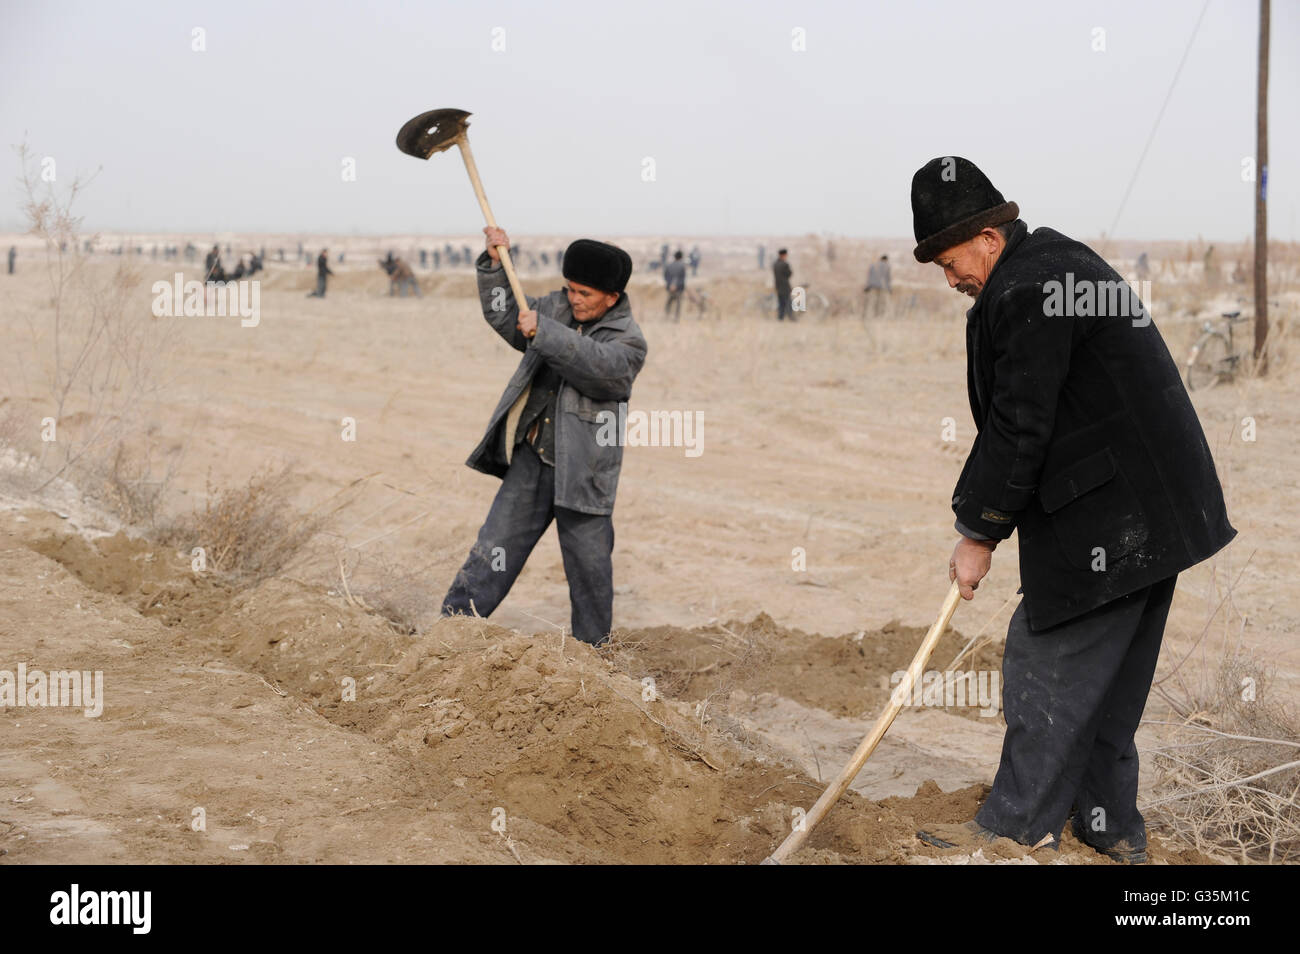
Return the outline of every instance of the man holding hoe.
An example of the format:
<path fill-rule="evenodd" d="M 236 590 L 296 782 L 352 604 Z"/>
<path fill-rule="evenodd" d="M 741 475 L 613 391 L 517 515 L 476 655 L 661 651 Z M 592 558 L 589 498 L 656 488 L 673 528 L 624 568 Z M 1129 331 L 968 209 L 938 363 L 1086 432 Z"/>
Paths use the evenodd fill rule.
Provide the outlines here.
<path fill-rule="evenodd" d="M 610 637 L 613 599 L 612 558 L 614 535 L 611 516 L 622 460 L 622 440 L 601 440 L 608 420 L 619 420 L 618 404 L 629 399 L 633 382 L 646 359 L 646 343 L 632 315 L 625 288 L 632 271 L 631 256 L 616 246 L 588 239 L 577 240 L 566 249 L 561 263 L 566 286 L 520 308 L 505 277 L 498 248 L 510 246 L 504 229 L 486 227 L 487 249 L 476 262 L 483 317 L 504 340 L 524 355 L 493 414 L 484 437 L 467 462 L 470 467 L 503 479 L 478 538 L 443 601 L 442 614 L 490 615 L 506 596 L 539 538 L 555 519 L 570 596 L 572 633 L 581 641 L 598 646 Z"/>
<path fill-rule="evenodd" d="M 1057 846 L 1068 819 L 1077 838 L 1115 860 L 1146 861 L 1146 824 L 1137 808 L 1138 754 L 1133 740 L 1151 686 L 1177 574 L 1215 554 L 1234 537 L 1210 451 L 1180 375 L 1152 318 L 1118 274 L 1090 248 L 1046 227 L 1031 231 L 973 162 L 952 156 L 933 159 L 915 174 L 911 192 L 917 260 L 940 266 L 950 286 L 974 299 L 966 324 L 968 397 L 978 432 L 952 498 L 959 538 L 949 563 L 949 576 L 971 600 L 999 542 L 1018 532 L 1023 599 L 1010 621 L 1003 658 L 1003 699 L 1007 729 L 994 787 L 972 822 L 933 826 L 918 836 L 932 846 L 972 848 L 1001 836 L 1028 846 Z"/>

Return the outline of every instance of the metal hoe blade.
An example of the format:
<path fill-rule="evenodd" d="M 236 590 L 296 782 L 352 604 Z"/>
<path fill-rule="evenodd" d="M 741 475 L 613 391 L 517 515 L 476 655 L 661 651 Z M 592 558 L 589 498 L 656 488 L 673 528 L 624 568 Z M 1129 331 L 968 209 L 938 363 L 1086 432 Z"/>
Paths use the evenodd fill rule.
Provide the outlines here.
<path fill-rule="evenodd" d="M 403 125 L 396 138 L 396 144 L 401 152 L 418 158 L 427 159 L 437 153 L 451 148 L 463 135 L 469 124 L 467 120 L 471 113 L 460 109 L 444 108 L 429 111 L 416 116 Z"/>

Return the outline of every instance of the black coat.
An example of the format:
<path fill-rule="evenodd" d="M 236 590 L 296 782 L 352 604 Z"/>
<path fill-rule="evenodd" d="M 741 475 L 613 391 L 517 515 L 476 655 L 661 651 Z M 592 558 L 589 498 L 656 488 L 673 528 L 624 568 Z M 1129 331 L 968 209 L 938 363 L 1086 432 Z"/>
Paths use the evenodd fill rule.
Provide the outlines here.
<path fill-rule="evenodd" d="M 780 294 L 787 296 L 791 293 L 791 283 L 792 269 L 788 261 L 784 261 L 778 258 L 773 267 L 775 290 Z"/>
<path fill-rule="evenodd" d="M 1019 530 L 1021 579 L 1029 622 L 1036 630 L 1055 625 L 1179 572 L 1213 555 L 1234 537 L 1210 450 L 1177 368 L 1150 316 L 1122 282 L 1121 277 L 1090 248 L 1048 228 L 1029 231 L 1020 221 L 967 316 L 968 391 L 978 433 L 955 490 L 952 504 L 960 526 L 1000 540 Z M 1080 297 L 1090 286 L 1095 294 L 1091 303 Z"/>

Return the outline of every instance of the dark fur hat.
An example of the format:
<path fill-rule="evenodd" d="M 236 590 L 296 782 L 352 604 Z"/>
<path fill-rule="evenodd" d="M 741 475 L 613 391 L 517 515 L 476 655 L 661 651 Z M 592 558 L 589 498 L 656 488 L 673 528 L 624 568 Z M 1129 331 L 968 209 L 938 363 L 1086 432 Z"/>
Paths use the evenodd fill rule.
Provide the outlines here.
<path fill-rule="evenodd" d="M 632 272 L 632 261 L 628 253 L 614 245 L 589 239 L 579 239 L 570 244 L 564 254 L 562 271 L 564 278 L 610 293 L 622 293 L 625 288 Z"/>
<path fill-rule="evenodd" d="M 1016 202 L 1007 202 L 1002 195 L 973 163 L 961 157 L 948 156 L 933 159 L 916 172 L 912 181 L 911 198 L 914 220 L 914 233 L 917 243 L 914 253 L 917 262 L 926 263 L 945 250 L 973 238 L 984 229 L 1013 221 L 1020 216 Z"/>

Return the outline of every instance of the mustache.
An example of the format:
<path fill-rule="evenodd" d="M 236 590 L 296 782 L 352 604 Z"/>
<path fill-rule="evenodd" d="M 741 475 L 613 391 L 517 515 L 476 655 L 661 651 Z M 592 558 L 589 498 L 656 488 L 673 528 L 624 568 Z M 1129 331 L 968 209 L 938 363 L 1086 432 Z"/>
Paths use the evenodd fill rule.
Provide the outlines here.
<path fill-rule="evenodd" d="M 955 285 L 955 290 L 971 297 L 975 297 L 978 292 L 977 286 L 971 283 L 966 282 L 962 282 Z"/>

